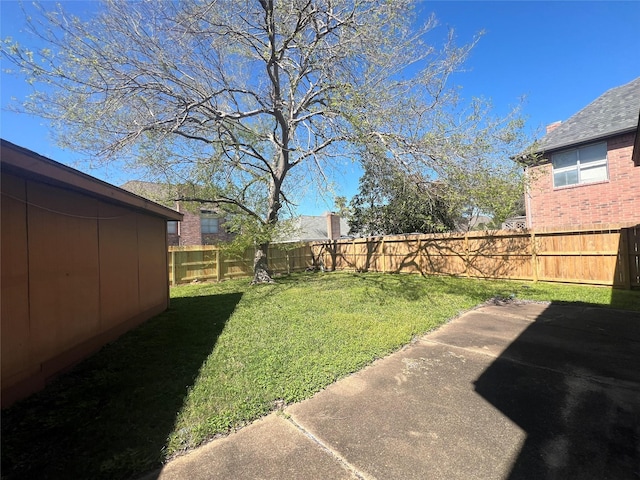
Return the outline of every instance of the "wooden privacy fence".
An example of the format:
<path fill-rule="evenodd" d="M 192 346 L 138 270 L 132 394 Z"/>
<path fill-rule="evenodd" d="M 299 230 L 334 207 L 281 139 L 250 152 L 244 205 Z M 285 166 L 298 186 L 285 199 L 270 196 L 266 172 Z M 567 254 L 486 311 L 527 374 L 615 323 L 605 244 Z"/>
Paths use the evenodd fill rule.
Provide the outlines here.
<path fill-rule="evenodd" d="M 419 273 L 425 275 L 452 275 L 479 278 L 511 279 L 615 286 L 629 289 L 640 287 L 640 225 L 632 227 L 608 226 L 596 226 L 560 231 L 505 231 L 375 237 L 317 243 L 312 246 L 314 255 L 325 269 L 403 273 Z"/>
<path fill-rule="evenodd" d="M 628 289 L 640 287 L 640 224 L 633 227 L 607 226 L 595 226 L 559 231 L 552 230 L 475 232 L 428 235 L 409 235 L 347 239 L 299 245 L 287 248 L 277 244 L 269 247 L 269 267 L 274 274 L 288 273 L 312 268 L 393 273 L 417 273 L 425 275 L 451 275 L 475 278 L 490 278 L 556 282 L 614 286 Z M 196 280 L 220 280 L 252 276 L 254 249 L 247 250 L 242 257 L 230 256 L 216 246 L 169 247 L 169 275 L 171 286 Z"/>
<path fill-rule="evenodd" d="M 206 280 L 221 281 L 227 279 L 249 277 L 253 276 L 253 265 L 255 249 L 247 249 L 242 256 L 233 255 L 216 246 L 184 246 L 182 247 L 169 247 L 169 276 L 170 284 L 174 285 Z M 305 270 L 313 267 L 315 263 L 310 245 L 299 245 L 289 248 L 284 248 L 276 244 L 269 247 L 269 269 L 276 274 L 282 274 Z"/>

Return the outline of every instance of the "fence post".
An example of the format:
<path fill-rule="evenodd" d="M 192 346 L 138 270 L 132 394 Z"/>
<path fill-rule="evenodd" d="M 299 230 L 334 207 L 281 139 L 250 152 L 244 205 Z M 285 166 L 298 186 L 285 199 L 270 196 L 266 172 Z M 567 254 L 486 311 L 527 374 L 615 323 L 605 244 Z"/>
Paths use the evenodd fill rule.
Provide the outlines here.
<path fill-rule="evenodd" d="M 465 276 L 468 277 L 470 276 L 469 268 L 470 258 L 470 253 L 469 240 L 468 236 L 469 232 L 467 231 L 464 236 L 465 261 Z"/>
<path fill-rule="evenodd" d="M 386 261 L 385 246 L 385 239 L 383 236 L 381 244 L 382 263 L 382 267 L 383 273 L 386 273 L 387 269 L 386 265 L 387 265 Z"/>
<path fill-rule="evenodd" d="M 629 260 L 630 255 L 628 238 L 630 229 L 626 228 L 619 228 L 619 256 L 618 260 L 620 269 L 620 273 L 622 277 L 622 287 L 627 290 L 631 290 L 631 263 Z M 614 280 L 614 286 L 615 284 L 615 278 Z"/>
<path fill-rule="evenodd" d="M 222 257 L 222 253 L 220 249 L 217 249 L 215 252 L 216 258 L 216 282 L 220 282 L 222 277 L 221 272 Z"/>
<path fill-rule="evenodd" d="M 353 263 L 354 271 L 357 271 L 357 259 L 355 245 L 355 240 L 354 238 L 352 242 L 353 258 Z M 367 240 L 368 242 L 368 239 Z"/>
<path fill-rule="evenodd" d="M 535 237 L 535 233 L 533 230 L 530 237 L 531 239 L 531 252 L 532 272 L 532 276 L 533 282 L 538 282 L 538 270 L 537 253 Z"/>
<path fill-rule="evenodd" d="M 171 266 L 171 276 L 170 281 L 172 286 L 176 286 L 176 269 L 175 254 L 175 250 L 173 250 L 172 249 L 170 258 Z"/>

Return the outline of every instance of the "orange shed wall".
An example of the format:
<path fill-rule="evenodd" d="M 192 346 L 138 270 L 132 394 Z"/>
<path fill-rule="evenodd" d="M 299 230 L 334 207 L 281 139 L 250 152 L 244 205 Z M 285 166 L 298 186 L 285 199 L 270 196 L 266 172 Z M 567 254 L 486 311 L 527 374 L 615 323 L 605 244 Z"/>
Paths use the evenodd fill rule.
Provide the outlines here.
<path fill-rule="evenodd" d="M 127 330 L 167 308 L 168 302 L 166 219 L 104 202 L 88 195 L 3 173 L 2 178 L 1 315 L 2 407 L 39 389 L 54 375 L 92 353 Z"/>
<path fill-rule="evenodd" d="M 554 227 L 564 227 L 591 224 L 634 223 L 640 222 L 640 166 L 634 166 L 632 155 L 635 134 L 628 134 L 611 139 L 607 142 L 609 175 L 609 181 L 554 189 L 551 164 L 541 165 L 530 169 L 532 181 L 526 203 L 529 228 Z"/>

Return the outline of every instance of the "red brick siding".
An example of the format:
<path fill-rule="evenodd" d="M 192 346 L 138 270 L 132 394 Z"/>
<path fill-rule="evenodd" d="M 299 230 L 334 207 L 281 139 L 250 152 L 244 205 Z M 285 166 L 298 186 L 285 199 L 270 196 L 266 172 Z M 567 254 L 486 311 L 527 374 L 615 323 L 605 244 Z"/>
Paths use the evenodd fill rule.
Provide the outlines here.
<path fill-rule="evenodd" d="M 184 217 L 179 227 L 180 245 L 201 245 L 202 243 L 200 224 L 200 216 L 191 212 L 184 212 Z"/>
<path fill-rule="evenodd" d="M 202 245 L 210 245 L 222 242 L 234 240 L 233 239 L 235 235 L 227 232 L 224 228 L 224 224 L 222 222 L 219 227 L 219 232 L 215 234 L 202 234 Z"/>
<path fill-rule="evenodd" d="M 640 167 L 631 162 L 635 134 L 628 134 L 610 139 L 607 143 L 609 176 L 609 181 L 554 189 L 551 163 L 531 168 L 532 182 L 526 204 L 528 221 L 531 228 L 576 226 L 587 224 L 640 222 Z"/>
<path fill-rule="evenodd" d="M 171 246 L 178 246 L 179 244 L 179 238 L 178 234 L 174 234 L 168 233 L 167 235 L 168 245 Z"/>
<path fill-rule="evenodd" d="M 179 223 L 178 231 L 178 235 L 168 234 L 168 239 L 169 245 L 176 246 L 205 245 L 209 245 L 233 240 L 234 234 L 229 233 L 225 230 L 223 222 L 220 225 L 218 234 L 201 234 L 200 214 L 188 211 L 182 211 L 184 216 L 182 222 Z M 178 204 L 178 211 L 182 210 Z"/>

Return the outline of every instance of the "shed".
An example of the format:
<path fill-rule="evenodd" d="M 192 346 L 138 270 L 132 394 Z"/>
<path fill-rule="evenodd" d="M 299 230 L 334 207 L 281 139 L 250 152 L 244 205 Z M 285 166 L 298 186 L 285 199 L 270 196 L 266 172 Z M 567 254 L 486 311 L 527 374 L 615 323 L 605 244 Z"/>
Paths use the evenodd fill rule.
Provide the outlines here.
<path fill-rule="evenodd" d="M 166 224 L 169 220 L 180 221 L 181 214 L 4 140 L 0 140 L 1 194 L 1 339 L 2 408 L 40 389 L 52 378 L 132 328 L 167 309 L 169 304 L 168 269 Z"/>

